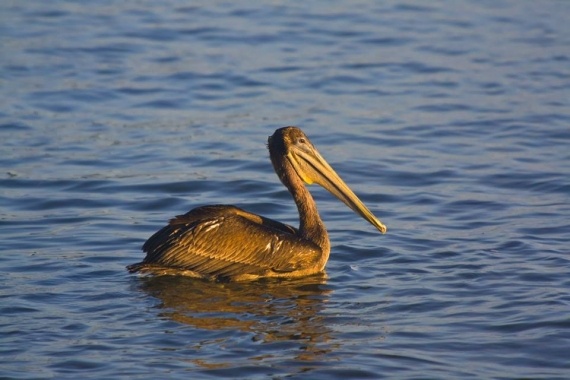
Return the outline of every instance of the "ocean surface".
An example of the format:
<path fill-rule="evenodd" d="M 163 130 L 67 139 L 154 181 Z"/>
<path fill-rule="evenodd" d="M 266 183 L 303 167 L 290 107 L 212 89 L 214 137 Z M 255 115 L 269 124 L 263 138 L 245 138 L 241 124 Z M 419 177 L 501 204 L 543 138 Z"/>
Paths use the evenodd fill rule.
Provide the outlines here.
<path fill-rule="evenodd" d="M 570 25 L 569 1 L 327 1 L 305 2 L 209 1 L 75 1 L 3 0 L 0 11 L 0 379 L 268 379 L 568 379 L 570 375 Z M 172 217 L 200 205 L 226 203 L 297 226 L 297 207 L 272 170 L 265 143 L 276 128 L 288 125 L 299 125 L 333 167 L 389 229 L 384 236 L 319 186 L 310 187 L 330 234 L 332 249 L 325 276 L 289 281 L 214 283 L 179 277 L 144 277 L 126 272 L 125 266 L 142 260 L 142 243 Z"/>

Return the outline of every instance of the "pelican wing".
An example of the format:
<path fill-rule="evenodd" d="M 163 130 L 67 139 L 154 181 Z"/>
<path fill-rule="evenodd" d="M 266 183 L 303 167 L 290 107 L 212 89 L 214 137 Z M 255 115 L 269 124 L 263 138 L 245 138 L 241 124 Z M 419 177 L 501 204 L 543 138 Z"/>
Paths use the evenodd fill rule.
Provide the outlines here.
<path fill-rule="evenodd" d="M 242 275 L 269 276 L 273 274 L 299 271 L 305 268 L 314 268 L 322 257 L 322 251 L 317 245 L 299 237 L 293 227 L 252 214 L 233 206 L 208 206 L 195 209 L 186 214 L 172 219 L 169 224 L 150 237 L 143 247 L 147 255 L 143 263 L 193 271 L 205 276 L 224 277 L 234 277 Z"/>

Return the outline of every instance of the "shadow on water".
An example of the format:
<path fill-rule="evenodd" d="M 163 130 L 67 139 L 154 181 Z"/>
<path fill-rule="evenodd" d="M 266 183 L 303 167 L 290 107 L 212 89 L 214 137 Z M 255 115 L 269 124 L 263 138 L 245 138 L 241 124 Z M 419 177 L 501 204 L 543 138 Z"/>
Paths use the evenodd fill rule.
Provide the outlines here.
<path fill-rule="evenodd" d="M 312 361 L 325 354 L 332 332 L 324 319 L 323 310 L 333 290 L 326 285 L 326 275 L 290 280 L 265 280 L 243 283 L 216 283 L 198 279 L 180 276 L 152 276 L 139 278 L 139 289 L 161 301 L 157 306 L 161 311 L 159 316 L 206 331 L 229 331 L 253 333 L 252 341 L 264 344 L 294 343 L 297 348 L 302 347 L 300 351 L 296 349 L 296 360 Z"/>

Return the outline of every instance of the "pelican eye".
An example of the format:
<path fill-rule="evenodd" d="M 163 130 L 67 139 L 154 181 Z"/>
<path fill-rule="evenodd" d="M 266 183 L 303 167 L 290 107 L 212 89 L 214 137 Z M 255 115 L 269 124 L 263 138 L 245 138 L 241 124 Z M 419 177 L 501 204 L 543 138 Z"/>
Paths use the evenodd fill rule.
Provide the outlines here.
<path fill-rule="evenodd" d="M 306 142 L 306 139 L 304 138 L 299 138 L 298 141 L 298 143 L 303 144 L 307 143 Z"/>

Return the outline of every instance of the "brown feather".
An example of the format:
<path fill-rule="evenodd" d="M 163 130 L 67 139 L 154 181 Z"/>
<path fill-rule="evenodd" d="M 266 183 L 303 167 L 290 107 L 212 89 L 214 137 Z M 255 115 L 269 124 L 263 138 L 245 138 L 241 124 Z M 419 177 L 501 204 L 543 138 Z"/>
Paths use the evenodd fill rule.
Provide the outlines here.
<path fill-rule="evenodd" d="M 208 277 L 231 277 L 245 273 L 255 276 L 269 276 L 273 273 L 293 272 L 300 269 L 315 266 L 322 255 L 321 249 L 313 243 L 301 240 L 295 235 L 296 229 L 292 227 L 245 211 L 234 206 L 217 205 L 200 207 L 192 210 L 186 214 L 175 217 L 164 227 L 148 239 L 142 249 L 148 254 L 142 264 L 149 264 L 197 272 Z M 133 266 L 132 270 L 139 270 L 143 268 Z M 241 231 L 237 235 L 234 231 Z"/>

